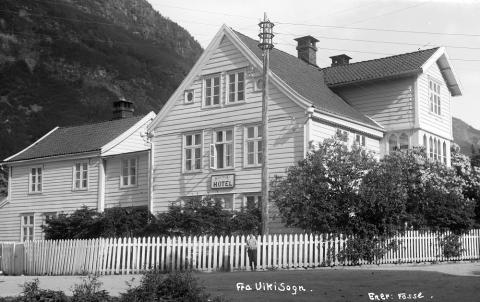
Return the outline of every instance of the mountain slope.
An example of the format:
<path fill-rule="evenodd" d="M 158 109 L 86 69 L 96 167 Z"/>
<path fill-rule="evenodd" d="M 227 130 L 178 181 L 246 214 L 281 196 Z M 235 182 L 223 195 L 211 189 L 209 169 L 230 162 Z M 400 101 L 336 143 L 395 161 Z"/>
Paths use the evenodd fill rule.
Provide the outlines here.
<path fill-rule="evenodd" d="M 460 119 L 453 116 L 452 123 L 454 142 L 458 144 L 461 148 L 461 152 L 465 154 L 470 156 L 472 153 L 472 145 L 474 148 L 476 153 L 480 153 L 480 131 L 474 128 Z"/>
<path fill-rule="evenodd" d="M 187 31 L 158 13 L 144 0 L 3 0 L 0 9 L 0 107 L 0 160 L 22 149 L 55 126 L 72 125 L 110 119 L 112 102 L 121 96 L 135 102 L 137 115 L 153 110 L 157 112 L 183 79 L 202 51 L 200 46 Z"/>

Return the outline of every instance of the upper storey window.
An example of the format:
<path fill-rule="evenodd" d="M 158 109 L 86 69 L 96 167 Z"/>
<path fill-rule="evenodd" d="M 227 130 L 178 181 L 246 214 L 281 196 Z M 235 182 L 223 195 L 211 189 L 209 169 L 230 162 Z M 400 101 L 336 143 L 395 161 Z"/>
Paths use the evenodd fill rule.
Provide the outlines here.
<path fill-rule="evenodd" d="M 227 75 L 228 85 L 228 95 L 227 102 L 230 103 L 234 103 L 242 101 L 246 100 L 245 99 L 245 75 L 243 71 L 241 72 L 230 73 Z"/>
<path fill-rule="evenodd" d="M 35 168 L 31 168 L 30 172 L 29 183 L 29 193 L 41 193 L 42 191 L 42 167 L 33 167 Z"/>
<path fill-rule="evenodd" d="M 220 74 L 215 75 L 204 78 L 204 106 L 206 107 L 219 106 L 220 104 Z"/>
<path fill-rule="evenodd" d="M 430 111 L 436 114 L 441 115 L 441 99 L 440 88 L 440 84 L 431 80 L 429 80 L 429 85 L 430 105 Z"/>

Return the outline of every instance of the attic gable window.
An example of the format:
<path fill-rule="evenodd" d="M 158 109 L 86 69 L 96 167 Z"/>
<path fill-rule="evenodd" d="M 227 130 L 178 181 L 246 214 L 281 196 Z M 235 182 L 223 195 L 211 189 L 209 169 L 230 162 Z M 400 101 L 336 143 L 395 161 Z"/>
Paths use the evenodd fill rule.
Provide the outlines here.
<path fill-rule="evenodd" d="M 435 82 L 431 80 L 429 80 L 429 84 L 430 108 L 430 112 L 440 115 L 441 115 L 441 99 L 440 88 L 440 84 Z"/>
<path fill-rule="evenodd" d="M 228 83 L 227 88 L 228 86 L 228 103 L 234 103 L 242 101 L 246 100 L 245 99 L 245 75 L 243 71 L 241 72 L 229 73 L 227 76 Z"/>
<path fill-rule="evenodd" d="M 204 88 L 204 92 L 203 94 L 204 98 L 203 103 L 204 107 L 206 107 L 219 106 L 220 104 L 220 74 L 216 74 L 218 75 L 209 76 L 204 78 L 203 86 Z"/>

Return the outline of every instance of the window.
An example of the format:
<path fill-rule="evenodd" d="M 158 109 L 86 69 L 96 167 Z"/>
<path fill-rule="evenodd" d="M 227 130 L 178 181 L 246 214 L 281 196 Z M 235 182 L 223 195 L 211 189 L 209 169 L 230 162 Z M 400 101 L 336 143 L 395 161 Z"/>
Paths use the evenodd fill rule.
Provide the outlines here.
<path fill-rule="evenodd" d="M 22 241 L 33 240 L 34 238 L 34 215 L 32 214 L 25 214 L 21 216 L 21 239 Z"/>
<path fill-rule="evenodd" d="M 447 151 L 446 144 L 447 143 L 443 142 L 443 160 L 444 164 L 447 164 L 447 158 L 446 153 Z"/>
<path fill-rule="evenodd" d="M 403 133 L 399 136 L 400 150 L 407 150 L 409 147 L 409 139 L 407 134 Z"/>
<path fill-rule="evenodd" d="M 88 188 L 88 163 L 84 162 L 86 163 L 76 163 L 74 167 L 74 185 L 73 189 L 76 190 L 87 190 Z"/>
<path fill-rule="evenodd" d="M 429 81 L 430 99 L 430 111 L 436 114 L 440 115 L 441 113 L 441 107 L 440 88 L 440 84 L 437 83 L 431 80 Z"/>
<path fill-rule="evenodd" d="M 202 132 L 184 135 L 184 171 L 188 172 L 201 170 L 202 142 L 202 133 Z"/>
<path fill-rule="evenodd" d="M 337 129 L 336 134 L 336 135 L 340 140 L 344 142 L 348 142 L 348 132 L 340 129 Z"/>
<path fill-rule="evenodd" d="M 31 168 L 30 173 L 30 177 L 29 192 L 32 193 L 38 193 L 42 192 L 42 178 L 43 180 L 42 173 L 42 168 L 40 167 L 34 167 L 36 168 Z"/>
<path fill-rule="evenodd" d="M 355 134 L 355 143 L 361 146 L 365 147 L 366 145 L 365 136 L 360 134 Z"/>
<path fill-rule="evenodd" d="M 216 202 L 221 202 L 222 206 L 227 210 L 234 210 L 233 194 L 225 194 L 223 195 L 212 195 L 211 198 Z"/>
<path fill-rule="evenodd" d="M 390 135 L 388 143 L 389 143 L 389 150 L 390 152 L 395 151 L 396 151 L 398 147 L 396 146 L 398 145 L 397 136 L 395 134 L 391 134 L 393 135 Z"/>
<path fill-rule="evenodd" d="M 231 73 L 227 75 L 228 83 L 228 103 L 234 103 L 245 100 L 245 78 L 243 70 L 242 72 Z"/>
<path fill-rule="evenodd" d="M 129 187 L 137 185 L 137 159 L 135 158 L 132 158 L 128 159 L 122 159 L 121 166 L 121 187 Z"/>
<path fill-rule="evenodd" d="M 233 130 L 222 130 L 218 131 L 214 131 L 213 143 L 210 147 L 210 168 L 214 169 L 233 168 Z"/>
<path fill-rule="evenodd" d="M 427 152 L 427 138 L 425 134 L 424 133 L 423 140 L 423 147 L 425 148 L 425 152 Z"/>
<path fill-rule="evenodd" d="M 246 148 L 245 152 L 246 156 L 246 166 L 257 166 L 262 164 L 262 125 L 256 126 L 249 126 L 245 128 L 246 134 L 246 138 L 245 142 Z"/>
<path fill-rule="evenodd" d="M 204 106 L 207 107 L 215 106 L 220 105 L 220 75 L 216 75 L 214 76 L 208 77 L 204 79 Z"/>
<path fill-rule="evenodd" d="M 258 208 L 261 204 L 262 196 L 258 193 L 259 194 L 246 195 L 245 200 L 246 198 L 245 207 L 248 209 Z"/>
<path fill-rule="evenodd" d="M 429 139 L 429 150 L 430 158 L 433 158 L 434 154 L 433 147 L 433 139 L 431 136 Z"/>
<path fill-rule="evenodd" d="M 185 90 L 184 93 L 184 103 L 187 104 L 193 104 L 194 102 L 194 90 L 192 89 L 188 90 Z"/>

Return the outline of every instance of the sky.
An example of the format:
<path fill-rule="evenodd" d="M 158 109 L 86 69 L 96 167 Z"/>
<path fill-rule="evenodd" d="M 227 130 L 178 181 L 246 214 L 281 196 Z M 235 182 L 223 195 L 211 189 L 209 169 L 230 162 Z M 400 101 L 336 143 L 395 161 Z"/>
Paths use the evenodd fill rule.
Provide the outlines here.
<path fill-rule="evenodd" d="M 480 84 L 480 0 L 443 0 L 417 1 L 397 0 L 393 1 L 347 0 L 307 0 L 288 1 L 272 0 L 246 0 L 238 1 L 216 0 L 148 0 L 159 13 L 187 29 L 203 48 L 206 48 L 223 23 L 253 38 L 258 36 L 258 24 L 265 12 L 274 25 L 274 39 L 275 47 L 296 56 L 296 43 L 293 39 L 301 36 L 310 35 L 318 39 L 317 64 L 321 67 L 328 67 L 331 61 L 330 56 L 344 53 L 352 57 L 351 63 L 440 46 L 445 47 L 462 90 L 462 96 L 452 98 L 452 115 L 459 118 L 480 130 L 480 95 L 476 90 Z"/>

